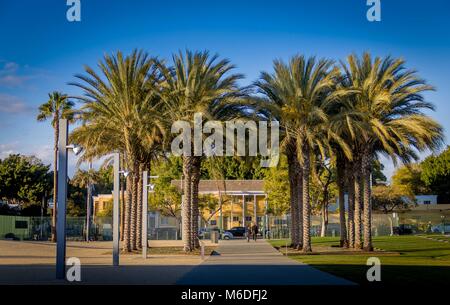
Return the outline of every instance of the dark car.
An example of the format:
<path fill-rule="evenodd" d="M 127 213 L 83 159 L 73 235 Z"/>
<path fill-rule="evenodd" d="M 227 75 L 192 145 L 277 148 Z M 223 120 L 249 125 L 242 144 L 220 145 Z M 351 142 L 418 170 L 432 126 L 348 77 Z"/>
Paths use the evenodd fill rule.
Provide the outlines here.
<path fill-rule="evenodd" d="M 242 227 L 233 227 L 230 229 L 225 231 L 230 233 L 235 237 L 241 237 L 245 236 L 246 228 Z"/>
<path fill-rule="evenodd" d="M 408 235 L 415 234 L 418 232 L 417 227 L 412 225 L 406 224 L 400 224 L 400 226 L 398 227 L 394 227 L 394 234 L 403 235 Z"/>

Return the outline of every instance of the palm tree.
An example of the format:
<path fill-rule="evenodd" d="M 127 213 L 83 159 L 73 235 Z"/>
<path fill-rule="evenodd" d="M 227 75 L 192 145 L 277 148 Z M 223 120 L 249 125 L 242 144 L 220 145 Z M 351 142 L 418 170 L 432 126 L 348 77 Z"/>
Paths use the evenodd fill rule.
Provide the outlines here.
<path fill-rule="evenodd" d="M 290 209 L 291 219 L 290 223 L 291 239 L 291 246 L 296 249 L 302 249 L 303 236 L 302 219 L 303 212 L 302 207 L 302 187 L 301 182 L 302 173 L 300 164 L 297 155 L 297 144 L 295 140 L 286 130 L 290 123 L 284 114 L 283 108 L 288 101 L 279 96 L 280 82 L 276 82 L 273 76 L 265 72 L 262 72 L 259 80 L 253 84 L 264 97 L 252 97 L 253 103 L 252 107 L 256 116 L 260 117 L 268 121 L 275 120 L 280 122 L 281 147 L 287 158 L 290 195 Z"/>
<path fill-rule="evenodd" d="M 368 252 L 373 250 L 371 230 L 371 183 L 372 161 L 378 152 L 392 157 L 395 163 L 399 157 L 404 163 L 417 158 L 416 151 L 433 150 L 439 148 L 443 143 L 443 131 L 441 126 L 434 120 L 423 113 L 424 109 L 434 109 L 433 105 L 425 100 L 422 94 L 426 91 L 434 89 L 419 77 L 416 72 L 405 69 L 405 60 L 388 57 L 383 59 L 379 57 L 372 59 L 369 53 L 364 53 L 361 59 L 354 55 L 348 56 L 347 63 L 341 63 L 345 78 L 344 86 L 353 92 L 349 100 L 354 110 L 359 113 L 360 125 L 364 127 L 355 144 L 359 158 L 355 170 L 361 174 L 361 181 L 355 180 L 355 214 L 358 207 L 359 190 L 357 186 L 361 185 L 363 210 L 363 228 L 364 240 L 363 249 Z"/>
<path fill-rule="evenodd" d="M 311 252 L 310 226 L 311 222 L 310 192 L 309 188 L 311 168 L 310 163 L 311 153 L 317 149 L 323 156 L 331 149 L 327 139 L 333 136 L 348 154 L 348 148 L 339 137 L 327 128 L 328 120 L 327 108 L 334 98 L 332 91 L 336 84 L 338 71 L 332 68 L 333 62 L 325 59 L 317 60 L 313 57 L 307 59 L 303 56 L 293 56 L 287 64 L 278 60 L 274 61 L 274 74 L 262 73 L 260 81 L 256 84 L 267 97 L 278 105 L 278 111 L 283 117 L 279 124 L 285 127 L 285 144 L 294 140 L 297 148 L 297 158 L 302 167 L 301 189 L 302 193 L 302 214 L 303 231 L 302 244 L 304 252 Z"/>
<path fill-rule="evenodd" d="M 58 149 L 59 127 L 59 120 L 63 118 L 69 119 L 73 119 L 73 114 L 71 111 L 74 105 L 74 103 L 68 99 L 67 95 L 56 91 L 49 94 L 49 99 L 46 103 L 42 104 L 39 108 L 39 113 L 37 117 L 37 121 L 44 121 L 51 118 L 51 123 L 54 129 L 54 168 L 53 203 L 53 208 L 51 233 L 51 241 L 56 243 L 56 220 L 57 206 L 58 176 L 57 167 Z"/>
<path fill-rule="evenodd" d="M 91 67 L 85 67 L 86 75 L 75 75 L 81 82 L 72 84 L 82 89 L 85 95 L 78 98 L 83 102 L 82 115 L 85 124 L 74 131 L 73 137 L 89 145 L 90 154 L 98 157 L 115 151 L 119 151 L 126 155 L 125 162 L 126 166 L 132 173 L 126 177 L 127 198 L 125 202 L 124 245 L 124 251 L 130 251 L 137 248 L 137 228 L 138 190 L 138 182 L 140 155 L 143 150 L 148 150 L 149 139 L 159 130 L 163 127 L 157 96 L 158 75 L 155 64 L 155 59 L 140 51 L 134 51 L 126 57 L 120 52 L 112 56 L 106 55 L 98 65 L 101 75 L 97 74 Z"/>
<path fill-rule="evenodd" d="M 235 67 L 226 59 L 218 60 L 218 55 L 210 56 L 207 51 L 201 52 L 186 51 L 173 55 L 173 67 L 167 67 L 160 62 L 160 70 L 164 80 L 160 97 L 164 102 L 166 109 L 165 115 L 170 122 L 180 121 L 193 122 L 195 113 L 201 113 L 204 119 L 220 119 L 232 114 L 233 104 L 242 96 L 237 81 L 243 77 L 239 74 L 228 74 Z M 185 251 L 190 251 L 198 245 L 197 233 L 198 197 L 199 170 L 201 163 L 201 156 L 183 155 L 184 199 L 182 206 L 182 236 Z"/>
<path fill-rule="evenodd" d="M 89 170 L 82 170 L 78 169 L 73 178 L 72 181 L 73 184 L 81 188 L 87 188 L 86 197 L 86 240 L 89 241 L 89 234 L 91 219 L 91 204 L 93 185 L 98 182 L 100 178 L 97 172 L 92 169 L 92 162 L 89 162 Z"/>

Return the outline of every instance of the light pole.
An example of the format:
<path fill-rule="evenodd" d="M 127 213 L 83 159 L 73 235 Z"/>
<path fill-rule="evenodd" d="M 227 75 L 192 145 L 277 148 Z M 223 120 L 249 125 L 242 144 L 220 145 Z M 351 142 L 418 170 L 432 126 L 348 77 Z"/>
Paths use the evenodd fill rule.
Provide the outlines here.
<path fill-rule="evenodd" d="M 68 145 L 68 123 L 67 119 L 60 119 L 58 123 L 60 132 L 58 142 L 58 177 L 57 204 L 57 216 L 57 221 L 56 226 L 57 238 L 56 261 L 56 279 L 65 279 L 66 239 L 66 221 L 67 187 L 67 165 L 68 167 L 67 157 L 68 149 L 72 149 L 75 155 L 77 155 L 81 152 L 82 148 L 74 145 Z"/>
<path fill-rule="evenodd" d="M 120 174 L 123 174 L 126 178 L 129 174 L 129 172 L 124 170 L 120 171 L 120 154 L 121 153 L 117 152 L 113 154 L 113 214 L 113 266 L 119 266 L 119 258 L 120 226 L 120 209 L 119 200 L 120 178 Z"/>
<path fill-rule="evenodd" d="M 150 192 L 154 192 L 154 189 L 155 185 L 150 183 L 149 185 L 148 180 L 148 179 L 157 178 L 160 176 L 148 176 L 148 172 L 147 171 L 143 171 L 143 194 L 142 198 L 143 202 L 142 207 L 142 255 L 145 260 L 147 258 L 148 236 L 148 188 L 150 188 Z"/>
<path fill-rule="evenodd" d="M 442 234 L 445 235 L 445 215 L 441 215 L 442 223 Z"/>
<path fill-rule="evenodd" d="M 87 198 L 86 217 L 86 241 L 89 242 L 90 240 L 90 231 L 91 215 L 92 195 L 92 186 L 90 176 L 92 172 L 93 167 L 92 162 L 89 162 L 88 176 L 87 191 Z"/>
<path fill-rule="evenodd" d="M 119 234 L 120 230 L 119 217 L 120 208 L 119 203 L 119 183 L 120 176 L 119 172 L 120 164 L 120 157 L 119 153 L 114 153 L 114 157 L 113 170 L 114 174 L 113 181 L 113 266 L 119 266 Z"/>

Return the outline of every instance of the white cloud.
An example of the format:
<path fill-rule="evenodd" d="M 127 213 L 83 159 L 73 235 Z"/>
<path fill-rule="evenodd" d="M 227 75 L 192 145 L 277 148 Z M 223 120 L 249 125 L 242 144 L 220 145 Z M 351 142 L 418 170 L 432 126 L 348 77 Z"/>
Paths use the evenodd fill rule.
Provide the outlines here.
<path fill-rule="evenodd" d="M 7 113 L 12 114 L 23 113 L 27 112 L 31 110 L 31 107 L 30 107 L 24 103 L 21 99 L 15 96 L 6 94 L 1 94 L 0 92 L 0 113 Z"/>
<path fill-rule="evenodd" d="M 26 75 L 21 75 L 24 73 L 20 73 L 21 70 L 19 64 L 18 64 L 14 62 L 5 62 L 2 67 L 1 65 L 0 68 L 0 86 L 12 87 L 16 87 L 22 85 L 31 77 Z"/>
<path fill-rule="evenodd" d="M 0 159 L 4 159 L 5 158 L 11 154 L 13 154 L 17 153 L 18 143 L 19 142 L 12 142 L 14 143 L 0 144 Z"/>

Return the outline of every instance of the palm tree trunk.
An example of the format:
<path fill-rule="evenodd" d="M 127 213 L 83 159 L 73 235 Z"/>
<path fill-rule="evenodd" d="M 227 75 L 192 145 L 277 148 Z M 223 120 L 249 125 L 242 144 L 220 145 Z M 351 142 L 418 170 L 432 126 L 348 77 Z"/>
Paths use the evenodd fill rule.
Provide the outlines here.
<path fill-rule="evenodd" d="M 354 198 L 355 196 L 354 205 L 355 205 L 354 212 L 355 234 L 355 249 L 362 249 L 361 222 L 361 160 L 355 160 L 354 165 Z"/>
<path fill-rule="evenodd" d="M 348 248 L 347 230 L 346 226 L 345 207 L 345 182 L 344 171 L 345 173 L 344 163 L 342 160 L 338 160 L 337 167 L 337 176 L 339 204 L 340 231 L 340 247 Z"/>
<path fill-rule="evenodd" d="M 297 248 L 300 243 L 299 241 L 300 237 L 298 227 L 299 229 L 298 216 L 299 218 L 298 203 L 298 195 L 299 193 L 297 189 L 299 187 L 297 183 L 297 177 L 296 166 L 295 162 L 299 162 L 296 153 L 292 149 L 287 151 L 288 169 L 288 173 L 290 188 L 290 199 L 291 223 L 290 221 L 291 237 L 292 247 Z"/>
<path fill-rule="evenodd" d="M 123 251 L 128 252 L 132 251 L 131 250 L 131 220 L 132 190 L 132 179 L 131 174 L 126 177 L 126 200 L 124 206 L 124 224 L 123 245 Z"/>
<path fill-rule="evenodd" d="M 310 229 L 311 225 L 311 215 L 310 202 L 309 189 L 310 167 L 310 153 L 309 148 L 307 144 L 305 144 L 303 150 L 303 158 L 304 160 L 302 177 L 303 197 L 303 245 L 302 252 L 312 252 L 311 243 Z"/>
<path fill-rule="evenodd" d="M 138 249 L 141 248 L 142 244 L 142 210 L 143 206 L 142 202 L 143 188 L 143 181 L 142 179 L 144 166 L 141 162 L 138 167 L 138 174 L 137 195 L 137 231 L 136 242 L 136 246 Z"/>
<path fill-rule="evenodd" d="M 192 246 L 192 250 L 200 247 L 198 236 L 198 230 L 199 208 L 198 203 L 199 199 L 198 195 L 198 188 L 200 179 L 201 157 L 194 157 L 194 161 L 192 170 L 191 187 L 192 192 L 191 215 L 191 232 L 192 236 L 191 238 Z"/>
<path fill-rule="evenodd" d="M 298 186 L 296 187 L 297 193 L 297 201 L 298 219 L 298 223 L 297 225 L 298 229 L 299 243 L 297 249 L 302 251 L 303 245 L 303 192 L 303 178 L 302 180 L 303 175 L 302 168 L 300 164 L 296 158 L 295 165 L 297 174 L 295 184 Z"/>
<path fill-rule="evenodd" d="M 352 165 L 351 163 L 347 163 L 348 166 L 346 168 L 347 172 L 348 200 L 348 241 L 350 249 L 355 247 L 355 227 L 354 210 L 355 206 L 354 202 L 355 198 L 354 193 L 355 188 L 354 190 L 355 185 Z"/>
<path fill-rule="evenodd" d="M 132 195 L 131 193 L 132 201 L 131 205 L 130 236 L 130 241 L 132 249 L 133 250 L 137 250 L 137 242 L 136 244 L 137 238 L 137 196 L 138 190 L 137 192 L 138 182 L 138 167 L 136 162 L 133 163 L 132 182 Z"/>
<path fill-rule="evenodd" d="M 192 165 L 192 157 L 187 156 L 183 156 L 183 177 L 184 175 L 183 184 L 183 199 L 181 208 L 182 220 L 182 232 L 183 248 L 185 252 L 192 251 L 192 245 L 191 238 L 192 240 L 191 227 L 191 187 Z"/>
<path fill-rule="evenodd" d="M 58 173 L 57 169 L 58 151 L 59 128 L 59 114 L 57 110 L 54 115 L 54 120 L 55 124 L 54 129 L 55 129 L 54 136 L 54 171 L 53 180 L 54 178 L 53 185 L 53 204 L 52 215 L 51 236 L 51 241 L 56 243 L 57 239 L 56 231 L 57 209 L 57 205 L 58 183 Z"/>
<path fill-rule="evenodd" d="M 369 150 L 365 149 L 363 154 L 362 163 L 362 168 L 363 190 L 363 194 L 364 218 L 363 216 L 364 224 L 363 226 L 364 230 L 364 240 L 363 249 L 366 251 L 373 251 L 372 239 L 371 228 L 371 223 L 372 217 L 371 213 L 372 209 L 371 202 L 371 155 Z"/>

